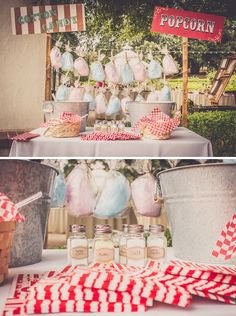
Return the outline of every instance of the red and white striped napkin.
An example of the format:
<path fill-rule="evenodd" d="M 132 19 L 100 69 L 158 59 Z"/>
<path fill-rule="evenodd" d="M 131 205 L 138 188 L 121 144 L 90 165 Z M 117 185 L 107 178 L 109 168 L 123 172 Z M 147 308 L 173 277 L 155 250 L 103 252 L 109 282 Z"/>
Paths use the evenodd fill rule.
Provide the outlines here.
<path fill-rule="evenodd" d="M 82 135 L 81 138 L 83 140 L 87 140 L 102 141 L 106 141 L 125 140 L 137 140 L 141 139 L 141 135 L 133 134 L 135 133 L 125 132 L 116 132 L 106 133 L 98 132 L 94 132 L 84 135 Z"/>
<path fill-rule="evenodd" d="M 4 311 L 14 308 L 14 314 L 22 315 L 40 313 L 88 312 L 120 312 L 125 311 L 129 312 L 134 311 L 138 312 L 144 311 L 156 301 L 171 304 L 178 306 L 187 307 L 190 303 L 192 295 L 198 296 L 221 302 L 232 304 L 236 304 L 236 273 L 234 268 L 224 266 L 206 265 L 177 260 L 173 260 L 168 264 L 161 264 L 151 261 L 145 268 L 129 266 L 114 263 L 109 265 L 101 264 L 95 264 L 89 267 L 75 267 L 67 266 L 58 272 L 54 272 L 41 279 L 36 278 L 35 282 L 29 282 L 28 286 L 20 287 L 21 291 L 18 291 L 16 296 L 8 299 Z M 4 316 L 8 315 L 3 313 Z"/>
<path fill-rule="evenodd" d="M 223 229 L 217 242 L 216 241 L 216 246 L 214 250 L 212 251 L 212 255 L 216 257 L 222 257 L 225 259 L 223 260 L 228 260 L 232 258 L 236 253 L 236 213 L 235 213 L 230 221 L 226 224 L 225 229 Z"/>
<path fill-rule="evenodd" d="M 179 126 L 180 122 L 180 113 L 178 112 L 175 113 L 175 117 L 171 118 L 167 115 L 162 112 L 157 107 L 153 109 L 153 111 L 147 116 L 143 116 L 135 125 L 132 129 L 132 130 L 136 130 L 142 128 L 140 127 L 144 126 L 148 129 L 151 134 L 156 135 L 165 135 L 171 133 L 175 128 Z"/>
<path fill-rule="evenodd" d="M 20 141 L 25 142 L 23 141 L 27 141 L 29 140 L 40 136 L 40 134 L 29 132 L 25 132 L 25 133 L 12 137 L 11 140 Z"/>
<path fill-rule="evenodd" d="M 3 193 L 0 192 L 0 222 L 11 221 L 24 222 L 25 220 L 24 216 L 19 213 L 18 214 L 18 210 L 14 203 Z"/>

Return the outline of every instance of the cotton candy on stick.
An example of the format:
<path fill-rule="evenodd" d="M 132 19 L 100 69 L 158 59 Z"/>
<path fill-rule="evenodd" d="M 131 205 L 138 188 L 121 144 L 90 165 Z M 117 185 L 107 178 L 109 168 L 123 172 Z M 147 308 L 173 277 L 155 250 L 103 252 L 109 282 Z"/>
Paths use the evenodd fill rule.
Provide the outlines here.
<path fill-rule="evenodd" d="M 87 167 L 78 166 L 70 173 L 67 179 L 66 188 L 66 204 L 68 208 L 71 215 L 79 217 L 80 216 L 86 216 L 91 215 L 95 205 L 96 193 L 96 189 L 93 183 L 91 175 Z"/>

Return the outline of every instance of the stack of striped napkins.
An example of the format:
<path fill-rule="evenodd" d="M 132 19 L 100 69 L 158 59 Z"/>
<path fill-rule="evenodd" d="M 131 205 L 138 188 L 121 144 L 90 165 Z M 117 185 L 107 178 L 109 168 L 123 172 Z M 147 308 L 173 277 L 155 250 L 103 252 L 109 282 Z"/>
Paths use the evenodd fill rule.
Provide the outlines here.
<path fill-rule="evenodd" d="M 147 308 L 153 305 L 155 301 L 182 307 L 187 307 L 190 303 L 193 295 L 231 304 L 236 304 L 236 268 L 223 266 L 197 264 L 192 262 L 176 261 L 172 261 L 167 265 L 162 265 L 151 262 L 144 268 L 140 268 L 116 264 L 107 265 L 101 264 L 94 264 L 93 266 L 84 268 L 67 266 L 61 271 L 56 273 L 52 273 L 43 278 L 32 283 L 23 299 L 18 302 L 20 307 L 18 312 L 15 310 L 14 314 L 29 314 L 52 313 L 79 312 L 137 312 L 146 311 Z M 8 311 L 10 307 L 10 303 L 18 303 L 13 300 L 8 300 Z"/>
<path fill-rule="evenodd" d="M 158 274 L 157 265 L 151 263 L 144 269 L 130 267 L 128 268 L 118 264 L 114 264 L 109 266 L 101 265 L 95 265 L 89 268 L 83 268 L 79 267 L 75 268 L 67 267 L 63 270 L 50 278 L 42 279 L 30 288 L 25 304 L 25 312 L 28 314 L 40 313 L 79 312 L 85 311 L 86 312 L 137 312 L 145 311 L 148 306 L 152 306 L 154 301 L 158 301 L 183 307 L 187 307 L 190 303 L 191 297 L 190 293 L 182 287 L 173 284 L 167 285 L 161 282 L 148 279 Z"/>

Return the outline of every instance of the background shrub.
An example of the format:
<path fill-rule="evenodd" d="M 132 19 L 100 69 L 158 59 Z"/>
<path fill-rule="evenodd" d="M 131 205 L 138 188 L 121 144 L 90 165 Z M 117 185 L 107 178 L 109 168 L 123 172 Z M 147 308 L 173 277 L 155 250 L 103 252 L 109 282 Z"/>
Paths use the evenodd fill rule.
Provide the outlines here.
<path fill-rule="evenodd" d="M 208 139 L 212 142 L 214 156 L 236 156 L 236 111 L 215 111 L 213 112 L 197 112 L 189 115 L 188 120 L 188 128 L 193 131 Z"/>

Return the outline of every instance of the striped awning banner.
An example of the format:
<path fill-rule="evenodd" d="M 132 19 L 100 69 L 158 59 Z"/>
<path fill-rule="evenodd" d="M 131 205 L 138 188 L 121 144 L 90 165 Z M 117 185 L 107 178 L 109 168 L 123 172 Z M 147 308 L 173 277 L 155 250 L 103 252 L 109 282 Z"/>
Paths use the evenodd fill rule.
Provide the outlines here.
<path fill-rule="evenodd" d="M 66 4 L 64 5 L 51 5 L 39 6 L 21 7 L 11 8 L 11 15 L 12 31 L 13 35 L 28 34 L 35 34 L 48 33 L 63 32 L 84 31 L 86 30 L 85 19 L 85 10 L 83 4 Z"/>

